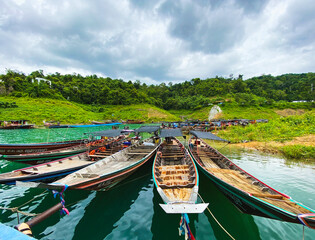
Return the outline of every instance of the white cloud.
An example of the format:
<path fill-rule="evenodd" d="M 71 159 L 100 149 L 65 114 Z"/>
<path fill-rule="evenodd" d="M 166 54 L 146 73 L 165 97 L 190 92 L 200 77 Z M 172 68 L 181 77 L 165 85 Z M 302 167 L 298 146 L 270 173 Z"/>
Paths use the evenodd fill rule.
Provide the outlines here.
<path fill-rule="evenodd" d="M 40 69 L 47 73 L 57 72 L 64 73 L 79 73 L 83 75 L 95 74 L 128 80 L 140 80 L 148 84 L 173 81 L 175 82 L 189 80 L 196 77 L 203 78 L 243 74 L 245 78 L 266 74 L 276 75 L 291 72 L 307 72 L 314 71 L 313 64 L 314 60 L 315 22 L 315 4 L 310 0 L 250 1 L 230 0 L 214 2 L 186 0 L 178 1 L 163 0 L 159 1 L 102 1 L 98 0 L 90 1 L 71 0 L 65 1 L 42 0 L 21 1 L 0 1 L 0 71 L 5 73 L 5 69 L 14 69 L 27 73 Z"/>

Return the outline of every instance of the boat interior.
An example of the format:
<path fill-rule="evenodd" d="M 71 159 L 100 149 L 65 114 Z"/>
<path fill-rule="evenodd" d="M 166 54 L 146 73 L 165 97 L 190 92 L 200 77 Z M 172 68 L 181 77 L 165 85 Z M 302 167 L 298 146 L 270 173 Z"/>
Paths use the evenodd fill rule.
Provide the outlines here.
<path fill-rule="evenodd" d="M 203 141 L 199 139 L 195 139 L 190 141 L 190 147 L 191 151 L 195 158 L 206 171 L 225 182 L 251 195 L 271 204 L 286 210 L 295 214 L 310 213 L 312 212 L 301 206 L 292 200 L 287 196 L 281 194 L 255 178 L 243 170 L 233 163 L 218 151 L 211 147 Z"/>
<path fill-rule="evenodd" d="M 179 144 L 176 139 L 168 139 L 162 143 L 158 150 L 154 168 L 154 173 L 159 186 L 164 192 L 170 201 L 188 201 L 190 198 L 194 187 L 196 182 L 196 174 L 194 166 L 191 159 L 182 145 Z"/>
<path fill-rule="evenodd" d="M 70 185 L 74 185 L 79 183 L 88 179 L 96 178 L 116 172 L 128 167 L 142 159 L 150 153 L 155 149 L 157 145 L 153 143 L 147 145 L 141 141 L 129 147 L 112 155 L 106 157 L 89 166 L 82 169 L 74 173 L 69 175 L 57 182 L 64 183 Z"/>

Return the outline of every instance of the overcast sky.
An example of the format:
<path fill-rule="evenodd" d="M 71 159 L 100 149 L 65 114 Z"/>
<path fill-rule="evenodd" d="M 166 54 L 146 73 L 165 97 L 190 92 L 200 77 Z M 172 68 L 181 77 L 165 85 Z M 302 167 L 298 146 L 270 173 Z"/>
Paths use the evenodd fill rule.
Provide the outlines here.
<path fill-rule="evenodd" d="M 58 72 L 63 74 L 68 73 L 78 73 L 84 76 L 92 74 L 133 81 L 137 80 L 150 84 L 158 84 L 162 82 L 180 82 L 199 77 L 203 79 L 218 76 L 228 77 L 231 73 L 235 76 L 242 74 L 245 79 L 264 74 L 278 75 L 288 73 L 315 72 L 315 0 L 309 0 L 164 0 L 160 1 L 140 0 L 11 0 L 0 0 L 0 72 L 5 73 L 6 69 L 18 70 L 27 74 L 40 69 L 46 74 Z"/>

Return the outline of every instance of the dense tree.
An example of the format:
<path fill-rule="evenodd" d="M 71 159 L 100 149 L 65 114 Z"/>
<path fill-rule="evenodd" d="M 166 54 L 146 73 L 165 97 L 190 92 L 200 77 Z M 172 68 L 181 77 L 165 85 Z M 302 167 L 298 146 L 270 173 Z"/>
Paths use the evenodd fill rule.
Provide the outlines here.
<path fill-rule="evenodd" d="M 241 105 L 261 105 L 270 104 L 276 101 L 291 101 L 302 100 L 311 101 L 315 99 L 315 93 L 314 89 L 315 81 L 315 73 L 291 74 L 286 74 L 279 76 L 264 75 L 252 78 L 247 80 L 243 80 L 243 75 L 239 75 L 236 79 L 231 74 L 229 78 L 218 77 L 205 79 L 195 78 L 189 81 L 173 84 L 173 83 L 154 85 L 147 85 L 137 80 L 134 83 L 130 81 L 126 82 L 121 79 L 115 79 L 99 77 L 94 75 L 84 77 L 77 73 L 63 75 L 59 73 L 44 75 L 42 70 L 35 71 L 28 75 L 15 71 L 7 70 L 6 74 L 0 75 L 0 95 L 9 95 L 17 97 L 27 96 L 37 98 L 44 97 L 48 98 L 65 99 L 80 103 L 98 105 L 125 105 L 141 103 L 148 103 L 166 109 L 196 109 L 207 106 L 212 103 L 226 99 L 230 99 Z"/>

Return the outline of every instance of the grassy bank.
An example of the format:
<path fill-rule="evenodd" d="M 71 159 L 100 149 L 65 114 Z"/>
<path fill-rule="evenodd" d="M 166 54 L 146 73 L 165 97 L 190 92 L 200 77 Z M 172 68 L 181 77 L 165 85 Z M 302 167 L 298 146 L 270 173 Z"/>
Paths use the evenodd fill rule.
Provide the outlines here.
<path fill-rule="evenodd" d="M 16 108 L 0 108 L 0 116 L 1 120 L 9 120 L 28 119 L 32 123 L 39 125 L 43 124 L 44 120 L 49 121 L 51 120 L 58 121 L 63 124 L 88 123 L 93 120 L 99 121 L 111 119 L 116 120 L 125 120 L 130 119 L 139 120 L 143 120 L 147 122 L 170 121 L 177 121 L 180 119 L 172 114 L 171 114 L 164 110 L 147 104 L 143 105 L 119 106 L 94 106 L 79 104 L 67 101 L 39 98 L 22 98 L 0 97 L 0 101 L 10 103 L 15 102 L 17 106 Z"/>
<path fill-rule="evenodd" d="M 240 146 L 251 148 L 254 148 L 261 151 L 274 153 L 279 152 L 289 158 L 302 159 L 315 159 L 315 110 L 311 110 L 305 112 L 300 115 L 282 116 L 278 114 L 271 118 L 269 118 L 269 122 L 249 125 L 244 127 L 234 126 L 218 132 L 218 135 L 223 138 L 229 139 L 233 143 L 241 143 Z M 304 139 L 302 142 L 300 138 Z"/>

